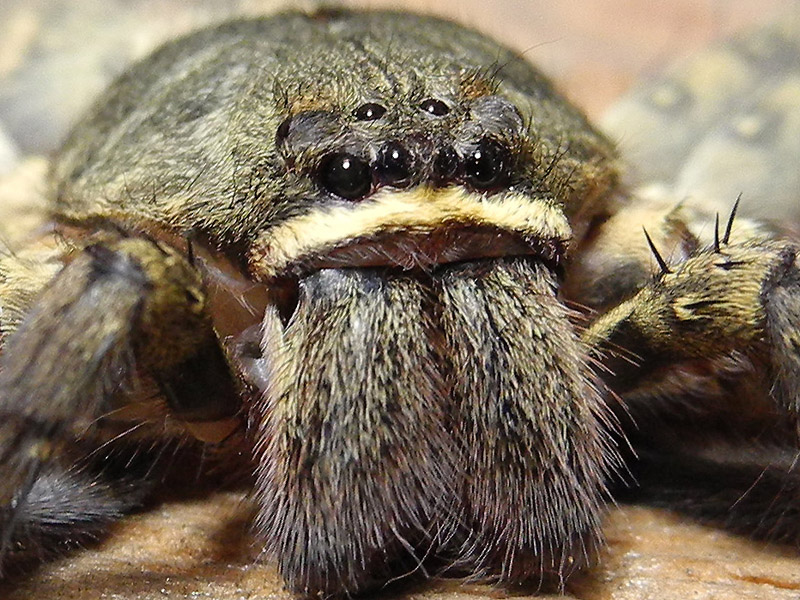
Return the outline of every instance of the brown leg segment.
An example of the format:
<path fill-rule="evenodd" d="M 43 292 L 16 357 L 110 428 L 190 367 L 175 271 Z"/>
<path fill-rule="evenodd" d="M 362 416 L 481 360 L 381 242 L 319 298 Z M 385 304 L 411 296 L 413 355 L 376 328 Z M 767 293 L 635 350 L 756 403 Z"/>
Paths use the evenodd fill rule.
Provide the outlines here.
<path fill-rule="evenodd" d="M 14 548 L 20 531 L 28 538 L 35 538 L 37 526 L 44 532 L 46 519 L 26 501 L 53 496 L 46 484 L 50 477 L 68 505 L 81 505 L 89 516 L 98 504 L 81 503 L 82 487 L 67 483 L 72 478 L 93 480 L 93 476 L 70 471 L 86 445 L 91 449 L 96 428 L 107 414 L 123 412 L 130 384 L 144 377 L 156 382 L 162 390 L 179 382 L 188 367 L 201 357 L 210 372 L 228 378 L 228 388 L 215 397 L 196 396 L 194 405 L 184 392 L 166 399 L 177 418 L 208 420 L 231 416 L 238 408 L 237 397 L 212 328 L 204 312 L 202 285 L 194 269 L 174 251 L 146 239 L 122 238 L 94 244 L 68 258 L 66 265 L 36 297 L 4 342 L 0 366 L 0 505 L 3 554 Z M 6 283 L 21 280 L 17 271 L 7 274 Z M 64 533 L 68 535 L 70 519 L 64 518 Z M 77 508 L 63 511 L 65 515 L 76 514 Z M 54 513 L 51 521 L 58 522 L 61 517 Z M 103 510 L 101 520 L 112 513 Z M 5 296 L 19 304 L 12 294 Z"/>

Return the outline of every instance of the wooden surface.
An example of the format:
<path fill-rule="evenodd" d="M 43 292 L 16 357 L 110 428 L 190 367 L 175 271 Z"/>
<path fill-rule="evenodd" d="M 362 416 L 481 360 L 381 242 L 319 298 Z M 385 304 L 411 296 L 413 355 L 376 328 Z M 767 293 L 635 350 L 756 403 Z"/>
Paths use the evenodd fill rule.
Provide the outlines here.
<path fill-rule="evenodd" d="M 219 493 L 201 501 L 169 503 L 120 523 L 104 543 L 43 566 L 38 572 L 14 586 L 0 587 L 0 597 L 9 600 L 55 599 L 64 600 L 85 600 L 97 598 L 162 600 L 166 598 L 234 600 L 264 598 L 289 599 L 271 562 L 258 561 L 258 552 L 248 535 L 249 509 L 238 493 Z M 601 565 L 571 579 L 564 600 L 737 600 L 741 599 L 796 600 L 800 595 L 800 564 L 796 549 L 751 542 L 713 529 L 687 523 L 670 513 L 639 507 L 624 507 L 611 510 L 606 527 L 608 544 L 600 558 Z M 530 596 L 523 590 L 509 590 L 452 581 L 434 581 L 376 596 L 381 600 L 455 600 Z M 537 596 L 551 600 L 557 596 Z"/>
<path fill-rule="evenodd" d="M 44 161 L 29 156 L 51 152 L 70 123 L 101 87 L 132 58 L 143 55 L 159 41 L 231 14 L 264 12 L 278 3 L 243 1 L 215 2 L 68 0 L 60 2 L 5 0 L 0 5 L 0 172 L 15 170 L 0 180 L 0 204 L 5 222 L 26 217 L 13 206 L 41 194 Z M 500 37 L 546 69 L 573 98 L 595 118 L 637 79 L 655 72 L 676 56 L 687 55 L 707 42 L 755 21 L 768 19 L 795 3 L 791 0 L 652 1 L 637 0 L 454 2 L 416 0 L 405 5 L 452 16 Z M 47 564 L 26 578 L 0 588 L 0 598 L 11 600 L 112 598 L 118 600 L 162 598 L 287 598 L 272 563 L 260 561 L 248 531 L 249 508 L 238 493 L 221 493 L 204 500 L 167 503 L 120 523 L 101 544 Z M 637 507 L 623 507 L 610 510 L 606 531 L 608 543 L 598 566 L 570 581 L 566 598 L 589 600 L 682 599 L 800 598 L 800 554 L 797 550 L 749 541 L 683 521 L 670 513 Z M 525 592 L 448 582 L 430 582 L 392 596 L 445 600 L 482 597 L 525 596 Z M 395 1 L 369 4 L 397 6 Z"/>

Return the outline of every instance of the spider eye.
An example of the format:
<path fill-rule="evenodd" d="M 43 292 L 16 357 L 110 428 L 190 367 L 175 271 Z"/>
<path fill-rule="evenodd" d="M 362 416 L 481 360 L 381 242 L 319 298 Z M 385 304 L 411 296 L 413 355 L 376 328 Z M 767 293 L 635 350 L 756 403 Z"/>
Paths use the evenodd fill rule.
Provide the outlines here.
<path fill-rule="evenodd" d="M 392 141 L 385 144 L 379 151 L 375 167 L 377 177 L 380 182 L 387 185 L 399 186 L 409 181 L 413 162 L 413 158 L 411 154 L 403 145 L 396 141 Z"/>
<path fill-rule="evenodd" d="M 288 117 L 282 121 L 276 131 L 276 145 L 280 146 L 280 145 L 284 143 L 289 133 L 292 121 L 292 117 Z"/>
<path fill-rule="evenodd" d="M 324 158 L 320 166 L 319 175 L 321 185 L 329 192 L 342 198 L 353 200 L 364 197 L 370 191 L 372 178 L 369 166 L 364 160 L 357 156 L 344 152 L 338 152 L 329 155 Z"/>
<path fill-rule="evenodd" d="M 448 181 L 452 179 L 458 171 L 460 164 L 460 157 L 454 148 L 449 145 L 444 145 L 437 150 L 433 164 L 433 171 L 435 178 L 441 181 Z"/>
<path fill-rule="evenodd" d="M 508 170 L 511 162 L 508 150 L 498 142 L 484 138 L 466 156 L 464 162 L 464 169 L 466 180 L 469 184 L 479 189 L 486 189 L 501 184 L 508 176 Z"/>
<path fill-rule="evenodd" d="M 386 108 L 378 103 L 369 102 L 360 106 L 353 111 L 353 116 L 359 121 L 371 121 L 379 119 L 386 113 Z"/>
<path fill-rule="evenodd" d="M 420 104 L 420 108 L 431 115 L 436 116 L 442 116 L 447 115 L 450 111 L 449 106 L 444 102 L 440 100 L 432 98 L 427 98 Z"/>

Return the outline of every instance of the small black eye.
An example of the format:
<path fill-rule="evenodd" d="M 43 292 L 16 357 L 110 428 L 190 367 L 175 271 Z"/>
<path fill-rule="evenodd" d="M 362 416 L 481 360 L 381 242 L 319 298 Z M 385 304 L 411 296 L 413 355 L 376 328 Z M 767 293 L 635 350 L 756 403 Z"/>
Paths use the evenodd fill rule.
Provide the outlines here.
<path fill-rule="evenodd" d="M 353 116 L 360 121 L 371 121 L 379 119 L 386 113 L 386 108 L 380 104 L 369 102 L 371 103 L 366 103 L 360 106 L 353 111 Z"/>
<path fill-rule="evenodd" d="M 283 120 L 277 129 L 275 138 L 276 140 L 276 145 L 281 145 L 286 139 L 289 133 L 292 121 L 292 117 L 290 117 Z"/>
<path fill-rule="evenodd" d="M 506 147 L 493 140 L 484 138 L 467 155 L 464 162 L 464 170 L 467 182 L 476 188 L 484 189 L 496 186 L 503 183 L 507 179 L 511 161 L 510 155 Z"/>
<path fill-rule="evenodd" d="M 441 181 L 449 181 L 455 176 L 459 169 L 460 157 L 454 148 L 449 145 L 444 145 L 438 149 L 433 162 L 433 172 L 435 177 Z"/>
<path fill-rule="evenodd" d="M 381 183 L 387 185 L 400 186 L 409 182 L 413 163 L 413 158 L 411 154 L 403 145 L 396 141 L 386 143 L 380 150 L 375 165 L 375 170 L 377 178 Z"/>
<path fill-rule="evenodd" d="M 442 116 L 446 115 L 451 111 L 447 104 L 440 100 L 432 98 L 428 98 L 421 103 L 420 107 L 423 111 L 435 116 Z"/>
<path fill-rule="evenodd" d="M 369 166 L 364 160 L 357 156 L 343 152 L 339 152 L 328 155 L 324 158 L 320 166 L 319 175 L 321 185 L 329 192 L 342 198 L 353 200 L 364 197 L 370 191 L 372 178 Z"/>

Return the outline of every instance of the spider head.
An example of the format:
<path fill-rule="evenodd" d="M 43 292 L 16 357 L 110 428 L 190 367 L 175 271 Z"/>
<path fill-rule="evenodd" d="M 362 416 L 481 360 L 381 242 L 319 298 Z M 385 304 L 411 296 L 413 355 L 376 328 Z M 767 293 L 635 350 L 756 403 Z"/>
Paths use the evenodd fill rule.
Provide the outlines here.
<path fill-rule="evenodd" d="M 449 90 L 435 95 L 411 90 L 398 99 L 362 100 L 349 110 L 322 109 L 322 105 L 288 116 L 279 124 L 275 137 L 284 183 L 274 207 L 274 218 L 255 237 L 248 254 L 251 275 L 261 282 L 286 275 L 297 276 L 323 267 L 393 267 L 428 270 L 437 265 L 479 258 L 534 254 L 556 263 L 563 254 L 571 229 L 560 202 L 550 191 L 534 185 L 532 154 L 537 151 L 525 131 L 522 113 L 509 99 L 495 93 L 467 96 L 468 82 L 462 77 Z M 479 87 L 485 92 L 491 82 Z"/>

